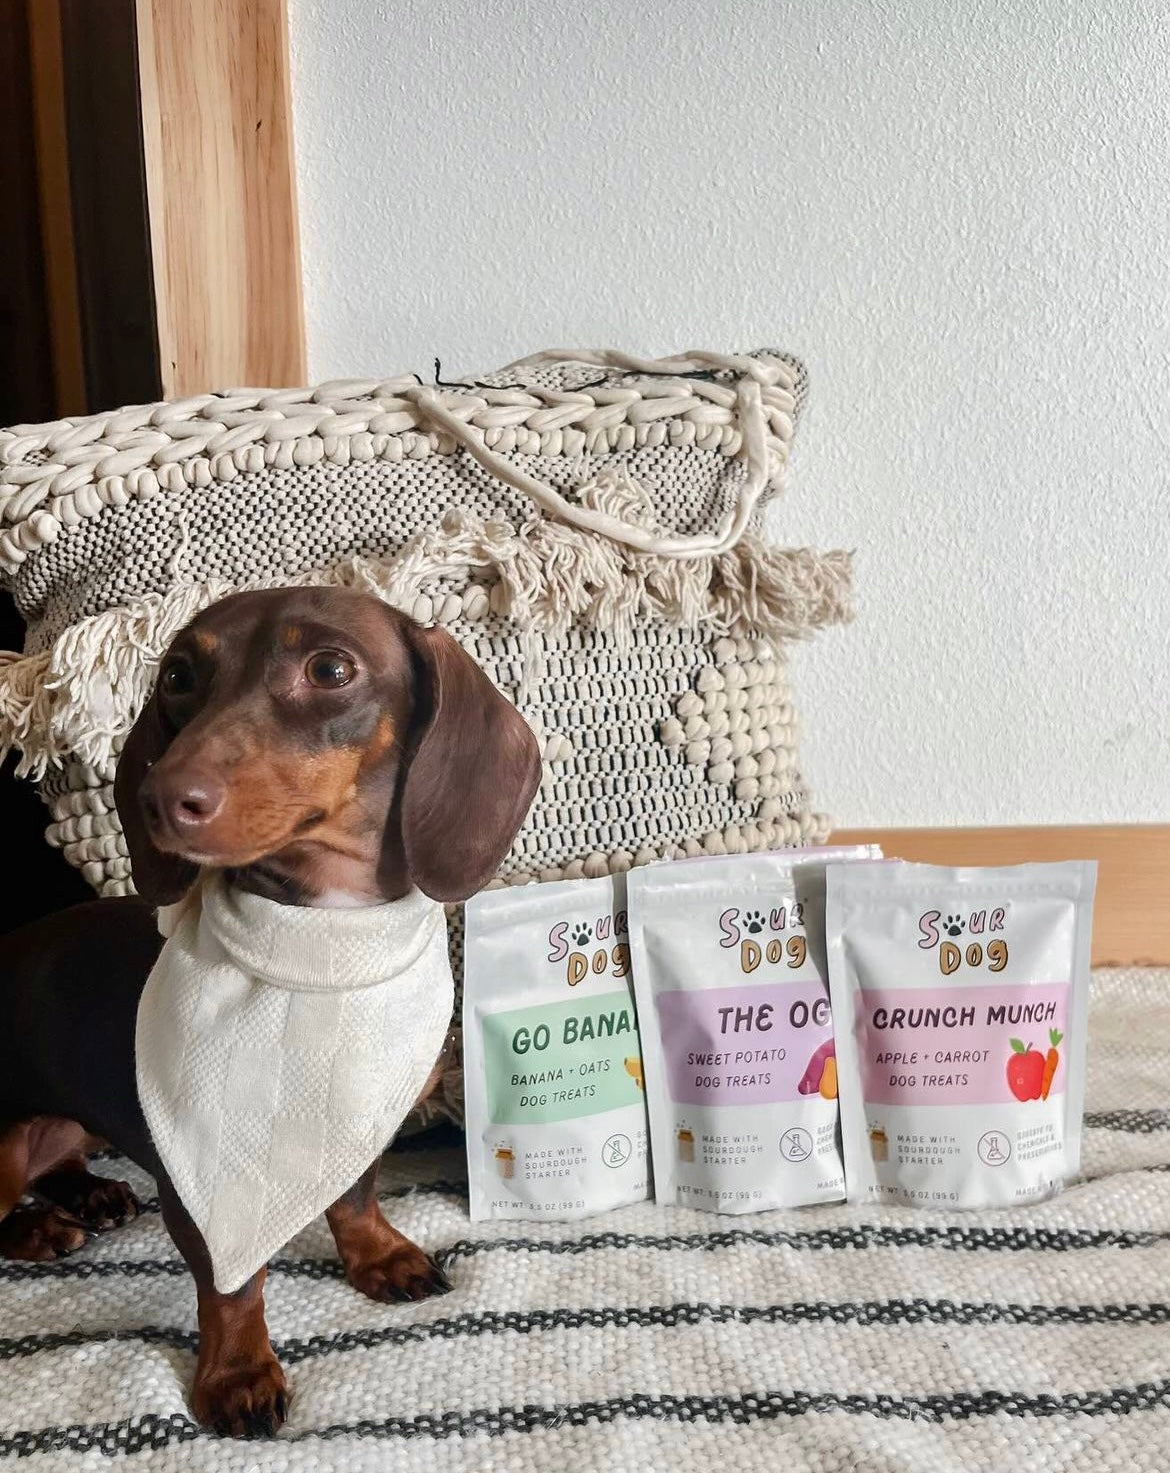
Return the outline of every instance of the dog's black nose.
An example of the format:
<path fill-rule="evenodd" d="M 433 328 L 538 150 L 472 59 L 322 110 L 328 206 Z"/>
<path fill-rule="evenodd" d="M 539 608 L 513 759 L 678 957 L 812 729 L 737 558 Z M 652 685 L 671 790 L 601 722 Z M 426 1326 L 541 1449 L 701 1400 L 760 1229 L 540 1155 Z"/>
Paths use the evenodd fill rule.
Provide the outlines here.
<path fill-rule="evenodd" d="M 212 822 L 220 812 L 225 800 L 225 790 L 222 784 L 208 774 L 163 776 L 155 770 L 147 774 L 140 791 L 140 801 L 149 826 L 156 830 L 168 830 L 176 834 L 190 833 Z"/>

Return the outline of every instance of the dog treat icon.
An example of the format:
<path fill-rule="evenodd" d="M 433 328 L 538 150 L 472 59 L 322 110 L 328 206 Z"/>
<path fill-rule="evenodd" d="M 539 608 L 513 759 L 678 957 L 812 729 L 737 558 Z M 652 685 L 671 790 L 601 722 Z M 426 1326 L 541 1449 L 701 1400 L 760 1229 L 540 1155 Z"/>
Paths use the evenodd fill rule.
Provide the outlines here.
<path fill-rule="evenodd" d="M 494 1156 L 498 1173 L 502 1179 L 512 1179 L 515 1174 L 515 1156 L 513 1150 L 506 1146 L 500 1146 L 495 1149 Z"/>
<path fill-rule="evenodd" d="M 693 1132 L 685 1126 L 677 1130 L 677 1146 L 679 1160 L 685 1162 L 693 1162 L 695 1158 L 694 1147 L 695 1138 Z"/>
<path fill-rule="evenodd" d="M 869 1139 L 872 1157 L 875 1162 L 884 1162 L 889 1160 L 889 1137 L 881 1125 L 869 1128 Z"/>
<path fill-rule="evenodd" d="M 645 1087 L 642 1061 L 640 1057 L 624 1058 L 624 1070 L 632 1078 L 639 1090 L 644 1091 Z"/>

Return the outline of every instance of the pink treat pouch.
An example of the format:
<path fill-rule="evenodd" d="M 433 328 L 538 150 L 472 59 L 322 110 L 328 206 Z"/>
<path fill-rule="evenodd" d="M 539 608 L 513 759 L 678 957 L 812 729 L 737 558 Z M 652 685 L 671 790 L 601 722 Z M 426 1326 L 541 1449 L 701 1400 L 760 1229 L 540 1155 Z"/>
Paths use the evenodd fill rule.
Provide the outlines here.
<path fill-rule="evenodd" d="M 981 1208 L 1041 1199 L 1058 1190 L 1079 1167 L 1092 906 L 1097 866 L 1080 861 L 1001 868 L 950 868 L 913 864 L 831 866 L 827 875 L 826 930 L 840 1082 L 842 1132 L 849 1200 L 922 1206 Z"/>
<path fill-rule="evenodd" d="M 690 860 L 635 870 L 627 876 L 631 955 L 643 1051 L 656 1199 L 724 1214 L 842 1199 L 844 1182 L 837 1130 L 837 1084 L 823 930 L 825 859 L 869 858 L 873 849 L 786 852 Z"/>

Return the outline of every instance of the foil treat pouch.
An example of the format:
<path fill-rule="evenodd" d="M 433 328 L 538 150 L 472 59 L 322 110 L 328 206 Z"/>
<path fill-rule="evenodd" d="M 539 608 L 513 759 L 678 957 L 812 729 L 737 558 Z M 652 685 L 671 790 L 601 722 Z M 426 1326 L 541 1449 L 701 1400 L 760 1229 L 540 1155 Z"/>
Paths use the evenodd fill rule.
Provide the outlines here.
<path fill-rule="evenodd" d="M 570 1219 L 644 1200 L 649 1194 L 647 1128 L 641 1052 L 632 985 L 624 881 L 621 875 L 494 890 L 467 903 L 463 1010 L 465 1107 L 471 1219 Z"/>
<path fill-rule="evenodd" d="M 645 1061 L 655 1194 L 659 1201 L 732 1214 L 836 1200 L 845 1195 L 838 1135 L 837 1070 L 824 948 L 824 879 L 826 859 L 870 858 L 875 849 L 820 849 L 689 860 L 634 870 L 627 877 L 634 976 Z"/>
<path fill-rule="evenodd" d="M 950 868 L 905 863 L 830 867 L 827 878 L 827 926 L 830 981 L 836 1027 L 845 1167 L 850 1200 L 952 1208 L 983 1208 L 1037 1200 L 1054 1193 L 1079 1167 L 1095 863 L 1072 862 L 1001 868 Z"/>

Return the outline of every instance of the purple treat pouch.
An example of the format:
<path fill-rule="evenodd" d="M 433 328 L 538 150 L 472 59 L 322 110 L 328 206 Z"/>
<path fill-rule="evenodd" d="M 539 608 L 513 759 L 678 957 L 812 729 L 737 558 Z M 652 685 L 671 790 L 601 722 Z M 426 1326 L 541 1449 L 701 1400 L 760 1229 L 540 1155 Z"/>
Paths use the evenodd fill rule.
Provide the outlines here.
<path fill-rule="evenodd" d="M 1054 1193 L 1079 1168 L 1092 907 L 1097 866 L 1087 861 L 998 868 L 947 868 L 910 863 L 830 867 L 827 878 L 828 959 L 840 1076 L 842 1136 L 850 1201 L 980 1209 L 1037 1200 Z"/>
<path fill-rule="evenodd" d="M 698 859 L 637 869 L 627 876 L 631 955 L 643 1053 L 656 1199 L 731 1215 L 840 1199 L 845 1195 L 838 1131 L 837 1082 L 824 944 L 825 863 L 877 857 L 874 848 L 833 848 Z"/>

